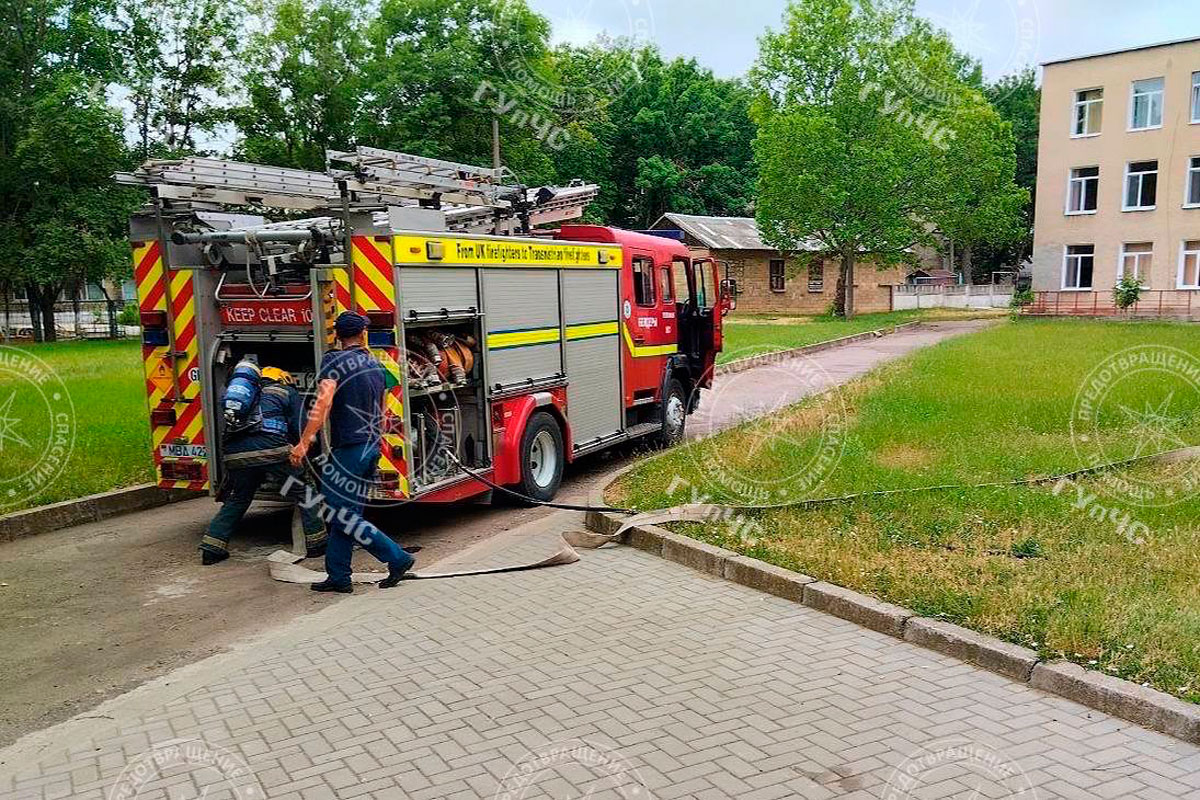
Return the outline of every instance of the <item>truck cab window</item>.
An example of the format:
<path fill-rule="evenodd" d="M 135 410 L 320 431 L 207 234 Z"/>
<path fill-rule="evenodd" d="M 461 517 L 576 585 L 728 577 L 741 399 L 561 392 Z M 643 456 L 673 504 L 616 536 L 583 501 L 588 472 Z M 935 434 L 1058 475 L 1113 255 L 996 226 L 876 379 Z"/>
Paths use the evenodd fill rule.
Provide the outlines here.
<path fill-rule="evenodd" d="M 671 266 L 665 266 L 660 269 L 660 296 L 664 305 L 668 305 L 673 304 L 674 300 L 672 273 Z"/>
<path fill-rule="evenodd" d="M 688 277 L 689 265 L 687 261 L 677 257 L 673 262 L 672 270 L 673 284 L 674 289 L 673 295 L 679 302 L 686 302 L 690 300 L 691 294 L 688 283 Z"/>
<path fill-rule="evenodd" d="M 635 303 L 639 306 L 646 307 L 655 307 L 655 281 L 653 265 L 651 259 L 635 258 L 632 265 L 633 272 L 634 294 Z"/>

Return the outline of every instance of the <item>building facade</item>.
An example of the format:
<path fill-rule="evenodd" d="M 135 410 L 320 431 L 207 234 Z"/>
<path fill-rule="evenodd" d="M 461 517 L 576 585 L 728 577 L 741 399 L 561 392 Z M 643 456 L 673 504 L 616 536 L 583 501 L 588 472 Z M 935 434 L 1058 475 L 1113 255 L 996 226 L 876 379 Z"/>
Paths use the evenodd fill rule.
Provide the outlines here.
<path fill-rule="evenodd" d="M 753 313 L 815 315 L 828 312 L 836 298 L 840 262 L 830 259 L 813 259 L 806 267 L 798 259 L 771 248 L 762 241 L 754 218 L 698 216 L 668 213 L 654 225 L 654 231 L 681 231 L 684 243 L 698 256 L 707 256 L 728 264 L 730 277 L 738 282 L 738 312 Z M 893 286 L 906 283 L 907 268 L 876 269 L 869 261 L 857 265 L 855 279 L 855 313 L 885 312 L 892 310 Z"/>
<path fill-rule="evenodd" d="M 1111 309 L 1113 286 L 1125 275 L 1135 276 L 1147 290 L 1146 299 L 1168 309 L 1200 308 L 1200 37 L 1188 40 L 1044 64 L 1040 133 L 1033 290 L 1052 294 L 1052 305 L 1066 309 Z"/>

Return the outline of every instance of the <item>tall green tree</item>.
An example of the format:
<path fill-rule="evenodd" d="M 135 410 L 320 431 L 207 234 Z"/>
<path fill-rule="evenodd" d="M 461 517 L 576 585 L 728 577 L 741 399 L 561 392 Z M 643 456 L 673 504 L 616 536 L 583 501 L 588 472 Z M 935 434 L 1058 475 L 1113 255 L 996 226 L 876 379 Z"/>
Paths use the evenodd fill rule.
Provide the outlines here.
<path fill-rule="evenodd" d="M 280 0 L 264 3 L 257 15 L 259 32 L 253 35 L 243 54 L 245 101 L 231 113 L 241 137 L 237 154 L 250 161 L 317 170 L 325 168 L 325 150 L 348 147 L 354 139 L 363 103 L 363 67 L 367 52 L 365 5 L 357 0 Z"/>
<path fill-rule="evenodd" d="M 782 249 L 805 251 L 811 257 L 841 260 L 837 311 L 848 317 L 854 313 L 855 265 L 867 259 L 879 269 L 913 259 L 913 247 L 936 245 L 935 234 L 957 237 L 972 246 L 1007 243 L 1020 235 L 1019 217 L 1028 194 L 1014 184 L 1015 162 L 1011 129 L 979 93 L 980 71 L 972 61 L 955 50 L 948 37 L 915 15 L 911 1 L 793 0 L 785 13 L 783 29 L 763 37 L 761 56 L 751 75 L 756 92 L 754 111 L 761 128 L 755 144 L 760 173 L 757 215 L 765 240 Z"/>
<path fill-rule="evenodd" d="M 63 2 L 59 0 L 37 0 L 0 6 L 0 278 L 6 291 L 18 286 L 27 290 L 37 338 L 55 338 L 53 306 L 61 290 L 129 269 L 122 234 L 130 195 L 112 188 L 110 173 L 126 165 L 121 116 L 107 105 L 103 87 L 119 78 L 120 55 L 114 43 L 118 34 L 112 2 Z"/>
<path fill-rule="evenodd" d="M 196 152 L 202 136 L 210 136 L 230 118 L 227 100 L 233 88 L 230 81 L 238 58 L 245 11 L 239 0 L 121 0 L 122 57 L 128 69 L 121 83 L 129 89 L 134 125 L 138 133 L 138 152 L 143 158 L 152 155 L 174 156 Z"/>
<path fill-rule="evenodd" d="M 1016 164 L 1015 177 L 1017 185 L 1029 191 L 1030 201 L 1022 211 L 1023 233 L 1019 239 L 1005 246 L 981 248 L 979 267 L 984 274 L 1020 265 L 1032 257 L 1033 239 L 1033 228 L 1035 216 L 1041 93 L 1033 67 L 1021 72 L 1004 77 L 986 87 L 984 91 L 989 101 L 1003 119 L 1011 124 L 1015 145 Z"/>
<path fill-rule="evenodd" d="M 854 282 L 857 263 L 868 257 L 878 268 L 908 259 L 913 246 L 933 243 L 930 221 L 940 211 L 943 167 L 940 151 L 922 130 L 902 113 L 913 114 L 887 59 L 897 46 L 896 29 L 903 27 L 908 9 L 866 8 L 853 0 L 800 0 L 788 4 L 782 29 L 763 36 L 761 57 L 750 75 L 757 94 L 754 111 L 761 128 L 754 145 L 759 167 L 757 219 L 765 241 L 776 247 L 840 260 L 837 311 L 848 318 L 854 314 Z"/>

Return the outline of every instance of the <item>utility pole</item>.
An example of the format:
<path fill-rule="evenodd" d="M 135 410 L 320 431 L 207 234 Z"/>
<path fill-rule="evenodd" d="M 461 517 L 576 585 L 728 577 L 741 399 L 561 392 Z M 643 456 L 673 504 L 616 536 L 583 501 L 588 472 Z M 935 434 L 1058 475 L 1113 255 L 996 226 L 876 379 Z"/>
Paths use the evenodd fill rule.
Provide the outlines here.
<path fill-rule="evenodd" d="M 492 151 L 493 169 L 497 171 L 497 183 L 499 180 L 499 171 L 501 167 L 500 131 L 499 122 L 499 117 L 494 115 L 492 121 Z M 499 214 L 497 214 L 495 220 L 493 234 L 498 235 L 501 233 L 501 224 Z"/>

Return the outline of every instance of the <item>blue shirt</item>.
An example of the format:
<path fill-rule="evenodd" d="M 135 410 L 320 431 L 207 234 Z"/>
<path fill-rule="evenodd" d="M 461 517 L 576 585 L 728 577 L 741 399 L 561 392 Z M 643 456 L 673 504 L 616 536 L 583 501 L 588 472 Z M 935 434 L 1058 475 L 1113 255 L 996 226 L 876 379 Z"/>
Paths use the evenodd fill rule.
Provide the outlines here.
<path fill-rule="evenodd" d="M 368 349 L 356 347 L 351 349 L 331 351 L 323 357 L 317 379 L 319 383 L 324 380 L 334 380 L 337 384 L 330 415 L 331 448 L 339 448 L 356 444 L 381 442 L 383 406 L 386 383 L 384 370 Z"/>

